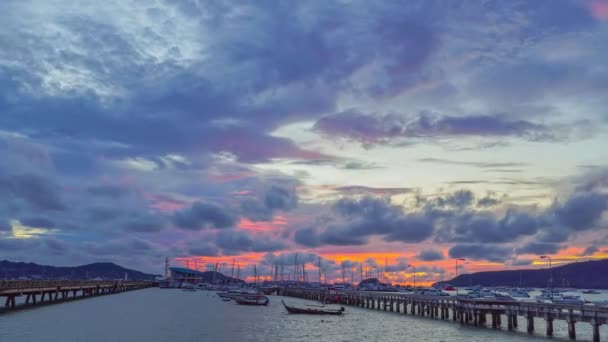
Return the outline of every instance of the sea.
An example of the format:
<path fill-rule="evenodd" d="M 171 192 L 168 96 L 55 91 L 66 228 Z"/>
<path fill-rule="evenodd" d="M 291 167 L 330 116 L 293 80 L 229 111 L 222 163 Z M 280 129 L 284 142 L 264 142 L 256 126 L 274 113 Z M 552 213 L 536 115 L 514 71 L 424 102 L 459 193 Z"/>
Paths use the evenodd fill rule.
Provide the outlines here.
<path fill-rule="evenodd" d="M 190 292 L 177 289 L 150 288 L 141 290 L 79 300 L 58 304 L 19 310 L 0 314 L 0 342 L 132 342 L 136 341 L 155 342 L 177 342 L 226 341 L 230 342 L 263 341 L 307 342 L 434 341 L 468 341 L 472 342 L 503 341 L 546 341 L 544 320 L 536 319 L 536 335 L 527 335 L 525 321 L 520 318 L 518 331 L 508 332 L 504 323 L 502 330 L 464 326 L 453 322 L 347 306 L 344 316 L 315 316 L 287 314 L 281 303 L 282 298 L 286 303 L 303 305 L 311 302 L 289 297 L 270 296 L 269 306 L 242 306 L 232 302 L 222 302 L 215 292 L 207 291 Z M 591 340 L 591 326 L 587 323 L 577 323 L 577 340 Z M 555 339 L 567 341 L 567 328 L 564 322 L 554 321 Z M 608 326 L 601 326 L 602 341 L 608 341 Z M 608 298 L 608 293 L 604 292 L 592 298 L 598 300 Z"/>

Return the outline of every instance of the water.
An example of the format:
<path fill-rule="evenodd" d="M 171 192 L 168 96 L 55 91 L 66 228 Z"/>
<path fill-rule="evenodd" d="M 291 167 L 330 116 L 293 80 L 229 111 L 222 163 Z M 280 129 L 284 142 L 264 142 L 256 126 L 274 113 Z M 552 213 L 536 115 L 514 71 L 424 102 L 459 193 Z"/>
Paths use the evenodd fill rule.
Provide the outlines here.
<path fill-rule="evenodd" d="M 240 306 L 232 302 L 222 302 L 214 292 L 190 292 L 168 289 L 147 289 L 114 295 L 103 296 L 65 303 L 0 314 L 0 341 L 23 342 L 61 341 L 66 342 L 123 342 L 144 341 L 148 342 L 253 341 L 315 342 L 328 341 L 334 342 L 403 341 L 548 341 L 542 334 L 544 330 L 543 320 L 536 320 L 537 336 L 529 336 L 524 332 L 526 328 L 524 320 L 519 321 L 519 332 L 496 331 L 488 328 L 464 327 L 451 321 L 442 321 L 407 315 L 350 307 L 346 307 L 346 313 L 343 317 L 326 316 L 288 315 L 280 302 L 281 297 L 271 296 L 269 307 Z M 577 328 L 578 340 L 591 340 L 591 331 L 589 323 L 578 323 Z M 565 341 L 566 326 L 555 320 L 555 334 Z M 288 303 L 305 303 L 305 301 L 293 298 L 282 298 Z M 608 337 L 608 328 L 602 325 L 602 341 Z"/>

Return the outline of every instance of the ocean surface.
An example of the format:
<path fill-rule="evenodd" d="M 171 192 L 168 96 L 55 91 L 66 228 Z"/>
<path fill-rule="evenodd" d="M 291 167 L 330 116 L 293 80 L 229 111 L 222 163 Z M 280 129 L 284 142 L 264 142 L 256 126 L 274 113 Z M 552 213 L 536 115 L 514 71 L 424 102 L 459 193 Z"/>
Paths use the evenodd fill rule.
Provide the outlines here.
<path fill-rule="evenodd" d="M 122 342 L 143 341 L 147 342 L 258 341 L 347 342 L 396 341 L 549 341 L 543 335 L 545 330 L 544 323 L 540 318 L 535 322 L 537 335 L 531 337 L 525 332 L 526 324 L 521 318 L 518 332 L 506 332 L 506 322 L 501 331 L 484 328 L 467 327 L 453 322 L 346 306 L 345 315 L 341 317 L 325 316 L 288 315 L 279 300 L 283 299 L 288 303 L 313 303 L 294 298 L 270 296 L 270 306 L 241 306 L 234 303 L 221 301 L 215 292 L 200 291 L 190 292 L 173 289 L 158 289 L 154 288 L 92 298 L 0 314 L 0 341 L 21 342 Z M 587 323 L 577 323 L 577 340 L 591 340 L 591 326 Z M 567 340 L 567 326 L 562 322 L 555 321 L 555 340 Z M 608 340 L 608 326 L 601 326 L 602 341 Z M 607 298 L 605 293 L 594 298 Z"/>

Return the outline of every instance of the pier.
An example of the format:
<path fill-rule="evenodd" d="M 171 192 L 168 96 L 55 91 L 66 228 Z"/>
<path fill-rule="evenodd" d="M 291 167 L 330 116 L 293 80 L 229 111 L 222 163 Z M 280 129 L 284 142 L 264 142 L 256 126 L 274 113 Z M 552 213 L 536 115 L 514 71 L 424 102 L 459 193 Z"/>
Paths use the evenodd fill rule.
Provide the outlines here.
<path fill-rule="evenodd" d="M 593 333 L 592 342 L 600 342 L 600 325 L 608 323 L 608 308 L 585 305 L 575 305 L 492 300 L 460 298 L 449 296 L 425 296 L 410 294 L 365 292 L 359 291 L 344 291 L 289 288 L 281 288 L 280 292 L 282 295 L 312 300 L 322 301 L 329 296 L 336 299 L 339 304 L 384 311 L 428 317 L 434 319 L 454 321 L 460 324 L 501 329 L 504 323 L 509 331 L 517 329 L 520 320 L 526 323 L 526 331 L 531 334 L 535 332 L 534 318 L 545 319 L 547 337 L 553 337 L 553 324 L 555 320 L 562 320 L 566 322 L 568 327 L 568 337 L 572 340 L 576 340 L 576 323 L 591 323 Z"/>
<path fill-rule="evenodd" d="M 72 300 L 104 295 L 113 294 L 156 286 L 157 282 L 145 281 L 52 281 L 24 281 L 0 280 L 0 300 L 4 299 L 4 310 L 10 310 L 25 307 L 58 303 Z M 25 297 L 23 303 L 17 304 L 17 297 Z"/>

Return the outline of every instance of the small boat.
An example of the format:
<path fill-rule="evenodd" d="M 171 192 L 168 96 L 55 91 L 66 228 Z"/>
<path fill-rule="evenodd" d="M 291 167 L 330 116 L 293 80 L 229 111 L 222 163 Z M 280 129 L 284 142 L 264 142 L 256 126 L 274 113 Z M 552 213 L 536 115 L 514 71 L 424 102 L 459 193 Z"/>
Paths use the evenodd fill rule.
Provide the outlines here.
<path fill-rule="evenodd" d="M 600 294 L 600 292 L 596 290 L 591 289 L 580 291 L 584 294 Z"/>
<path fill-rule="evenodd" d="M 221 300 L 227 302 L 232 300 L 229 298 L 221 298 Z"/>
<path fill-rule="evenodd" d="M 315 308 L 300 308 L 286 305 L 283 299 L 281 302 L 286 309 L 288 313 L 293 314 L 301 314 L 324 315 L 342 315 L 344 312 L 344 307 L 340 307 L 340 309 Z"/>
<path fill-rule="evenodd" d="M 268 305 L 269 301 L 268 297 L 261 295 L 243 295 L 241 296 L 237 296 L 233 298 L 237 304 L 244 305 Z"/>

